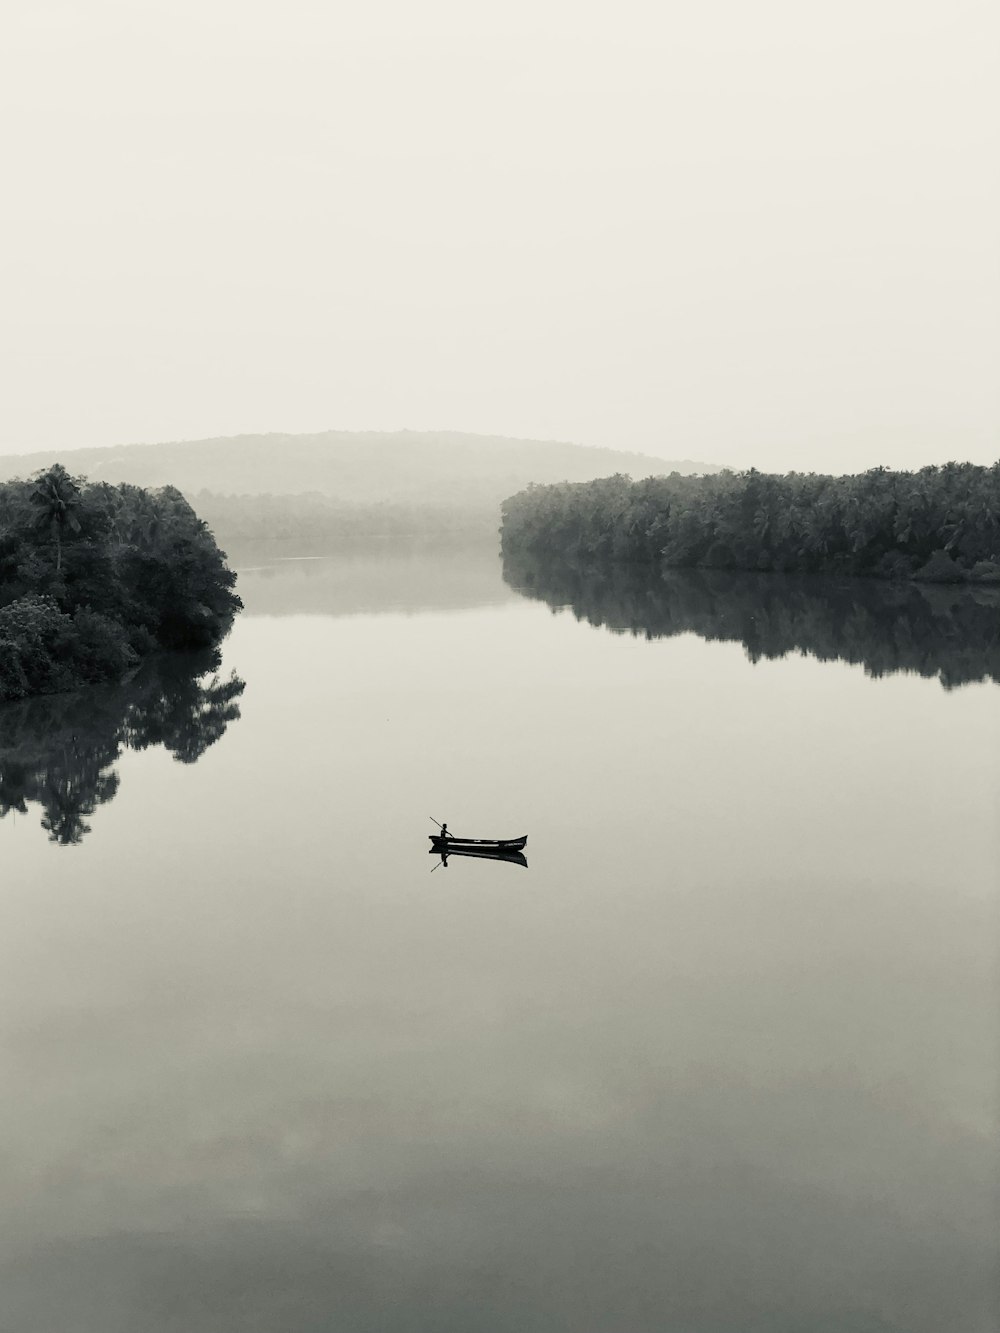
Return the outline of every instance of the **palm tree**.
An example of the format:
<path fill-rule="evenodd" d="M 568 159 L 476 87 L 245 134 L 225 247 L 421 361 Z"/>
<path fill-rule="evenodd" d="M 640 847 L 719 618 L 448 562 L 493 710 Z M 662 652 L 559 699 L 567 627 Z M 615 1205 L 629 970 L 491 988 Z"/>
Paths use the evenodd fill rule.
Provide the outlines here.
<path fill-rule="evenodd" d="M 56 548 L 56 570 L 60 571 L 62 535 L 68 529 L 76 534 L 82 529 L 79 520 L 73 511 L 79 505 L 81 493 L 77 479 L 73 478 L 61 464 L 54 464 L 51 468 L 38 474 L 36 485 L 29 498 L 40 510 L 37 522 L 37 527 L 48 527 L 52 532 Z"/>

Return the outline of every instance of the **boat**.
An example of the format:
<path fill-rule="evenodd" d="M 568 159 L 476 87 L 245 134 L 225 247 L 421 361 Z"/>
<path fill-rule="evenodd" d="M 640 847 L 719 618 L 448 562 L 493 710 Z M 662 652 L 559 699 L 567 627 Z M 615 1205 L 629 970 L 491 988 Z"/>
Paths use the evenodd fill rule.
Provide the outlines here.
<path fill-rule="evenodd" d="M 505 840 L 460 838 L 449 834 L 447 838 L 436 835 L 430 835 L 430 840 L 435 851 L 445 850 L 451 851 L 508 852 L 523 851 L 527 841 L 527 835 L 518 838 Z"/>
<path fill-rule="evenodd" d="M 525 868 L 529 865 L 523 852 L 516 850 L 486 851 L 466 848 L 449 848 L 443 847 L 430 849 L 429 855 L 440 856 L 445 862 L 453 856 L 480 859 L 487 859 L 504 863 L 515 864 Z"/>

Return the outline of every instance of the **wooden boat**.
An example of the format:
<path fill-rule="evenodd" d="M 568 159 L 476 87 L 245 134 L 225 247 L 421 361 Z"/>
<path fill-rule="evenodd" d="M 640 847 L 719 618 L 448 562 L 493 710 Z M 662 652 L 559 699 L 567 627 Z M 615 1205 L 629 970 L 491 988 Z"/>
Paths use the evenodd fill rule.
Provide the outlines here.
<path fill-rule="evenodd" d="M 528 864 L 525 855 L 519 850 L 505 851 L 485 851 L 466 848 L 442 848 L 431 848 L 429 854 L 447 860 L 454 856 L 459 857 L 481 859 L 487 859 L 500 862 L 514 864 L 527 868 Z"/>
<path fill-rule="evenodd" d="M 466 850 L 486 852 L 509 851 L 522 851 L 527 841 L 527 836 L 506 840 L 471 839 L 457 837 L 450 835 L 446 838 L 436 835 L 430 835 L 430 840 L 436 852 L 442 849 L 450 851 Z"/>

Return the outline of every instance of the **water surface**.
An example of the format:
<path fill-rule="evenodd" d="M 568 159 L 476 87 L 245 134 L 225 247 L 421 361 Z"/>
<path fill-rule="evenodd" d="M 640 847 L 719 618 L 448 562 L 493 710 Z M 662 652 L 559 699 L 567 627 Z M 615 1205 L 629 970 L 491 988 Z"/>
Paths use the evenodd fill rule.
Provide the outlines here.
<path fill-rule="evenodd" d="M 941 671 L 883 671 L 793 642 L 786 656 L 748 653 L 741 635 L 710 634 L 696 582 L 682 592 L 689 623 L 597 626 L 503 585 L 498 563 L 410 560 L 405 594 L 382 567 L 271 565 L 241 578 L 246 610 L 226 644 L 222 672 L 247 683 L 191 763 L 161 740 L 130 748 L 118 721 L 100 735 L 114 789 L 85 816 L 89 830 L 65 846 L 53 840 L 36 793 L 0 821 L 5 917 L 0 944 L 0 1034 L 5 1069 L 0 1167 L 0 1328 L 18 1333 L 234 1333 L 341 1329 L 390 1333 L 802 1333 L 986 1333 L 996 1328 L 999 695 L 989 676 L 944 688 Z M 431 873 L 429 815 L 467 836 L 528 836 L 528 868 L 457 859 Z M 59 771 L 52 722 L 0 713 L 0 731 Z M 892 629 L 941 653 L 912 614 Z M 868 657 L 885 649 L 884 622 L 873 612 Z"/>

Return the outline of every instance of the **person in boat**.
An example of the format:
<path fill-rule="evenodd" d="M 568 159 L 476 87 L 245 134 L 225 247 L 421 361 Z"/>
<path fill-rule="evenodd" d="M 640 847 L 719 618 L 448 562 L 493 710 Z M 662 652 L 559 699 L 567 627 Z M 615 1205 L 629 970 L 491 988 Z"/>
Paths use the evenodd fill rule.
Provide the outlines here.
<path fill-rule="evenodd" d="M 443 839 L 448 840 L 451 836 L 448 831 L 447 823 L 443 823 L 441 826 L 441 835 L 440 835 Z"/>

